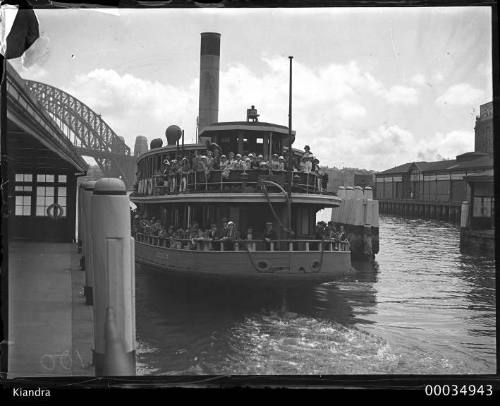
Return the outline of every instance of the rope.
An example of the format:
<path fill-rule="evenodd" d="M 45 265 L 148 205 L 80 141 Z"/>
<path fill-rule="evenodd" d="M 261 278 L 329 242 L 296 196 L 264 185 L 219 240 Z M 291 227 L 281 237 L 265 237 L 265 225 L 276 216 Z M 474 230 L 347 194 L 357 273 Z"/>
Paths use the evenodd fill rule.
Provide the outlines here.
<path fill-rule="evenodd" d="M 281 187 L 280 185 L 275 183 L 276 182 L 268 181 L 262 181 L 261 179 L 260 183 L 269 206 L 274 217 L 282 229 L 286 232 L 293 235 L 293 231 L 289 230 L 280 220 L 272 205 L 272 204 L 268 195 L 267 186 L 266 188 L 265 182 L 271 183 L 272 184 L 280 188 L 284 194 L 287 201 L 288 203 L 288 197 L 286 193 Z"/>
<path fill-rule="evenodd" d="M 321 271 L 323 262 L 324 252 L 324 246 L 323 239 L 320 244 L 321 244 L 321 252 L 320 261 L 320 265 L 317 272 L 316 273 L 322 272 Z"/>

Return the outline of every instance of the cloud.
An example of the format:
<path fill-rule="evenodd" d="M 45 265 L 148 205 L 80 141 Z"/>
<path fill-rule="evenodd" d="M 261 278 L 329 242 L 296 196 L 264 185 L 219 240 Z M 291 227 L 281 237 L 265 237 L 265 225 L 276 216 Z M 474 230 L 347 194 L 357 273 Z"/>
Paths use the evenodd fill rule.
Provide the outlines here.
<path fill-rule="evenodd" d="M 442 146 L 444 154 L 464 147 L 452 134 L 441 135 L 417 136 L 396 121 L 387 117 L 386 111 L 394 112 L 418 101 L 418 90 L 398 84 L 387 86 L 353 61 L 346 64 L 334 64 L 312 68 L 297 62 L 293 64 L 293 129 L 297 131 L 296 148 L 301 148 L 307 143 L 323 165 L 334 166 L 347 166 L 379 170 L 385 169 L 403 162 L 417 160 L 418 153 L 429 158 L 435 151 L 427 146 L 434 145 L 437 152 Z M 184 128 L 188 144 L 194 140 L 196 117 L 198 113 L 198 78 L 184 86 L 163 83 L 139 78 L 127 73 L 122 74 L 110 69 L 95 69 L 87 73 L 78 75 L 65 90 L 85 103 L 103 118 L 120 136 L 124 136 L 128 145 L 133 147 L 136 135 L 145 135 L 148 139 L 163 138 L 166 127 L 174 123 Z M 227 65 L 220 73 L 219 121 L 237 121 L 246 119 L 246 109 L 254 104 L 259 110 L 261 121 L 287 125 L 288 117 L 289 66 L 285 57 L 264 57 L 260 73 L 240 64 Z M 436 142 L 440 137 L 446 141 Z"/>
<path fill-rule="evenodd" d="M 414 83 L 420 86 L 424 85 L 426 82 L 425 76 L 423 74 L 419 73 L 417 74 L 415 74 L 410 80 Z"/>
<path fill-rule="evenodd" d="M 434 101 L 438 105 L 462 105 L 466 106 L 471 105 L 475 106 L 481 102 L 484 98 L 485 94 L 483 90 L 475 88 L 467 83 L 460 83 L 450 87 L 439 97 Z"/>
<path fill-rule="evenodd" d="M 436 132 L 433 142 L 426 145 L 421 145 L 417 156 L 419 160 L 430 161 L 435 161 L 445 159 L 455 159 L 457 155 L 467 152 L 472 151 L 474 147 L 474 131 L 455 130 L 446 133 Z"/>
<path fill-rule="evenodd" d="M 485 76 L 486 78 L 491 80 L 492 76 L 492 66 L 491 62 L 489 63 L 487 63 L 483 62 L 478 65 L 476 69 L 478 73 Z"/>
<path fill-rule="evenodd" d="M 335 144 L 329 147 L 326 138 L 318 145 L 325 145 L 327 152 L 331 154 L 336 167 L 349 166 L 377 170 L 384 170 L 407 162 L 422 161 L 436 161 L 444 159 L 455 159 L 456 155 L 473 150 L 474 138 L 473 131 L 454 130 L 446 133 L 436 132 L 417 136 L 410 131 L 397 125 L 383 125 L 367 132 L 352 132 L 346 131 L 342 132 L 335 137 Z M 352 165 L 353 161 L 357 164 Z"/>
<path fill-rule="evenodd" d="M 109 69 L 96 69 L 84 75 L 78 75 L 68 88 L 64 90 L 81 100 L 102 117 L 118 135 L 124 136 L 127 144 L 133 148 L 136 135 L 145 135 L 150 140 L 154 138 L 164 138 L 164 131 L 170 124 L 177 124 L 184 128 L 189 125 L 194 130 L 197 111 L 197 81 L 187 88 L 166 85 L 158 82 L 141 79 L 129 74 L 120 75 L 116 71 Z M 192 123 L 185 122 L 190 119 Z M 190 141 L 189 136 L 186 141 Z"/>
<path fill-rule="evenodd" d="M 432 77 L 434 83 L 439 83 L 443 81 L 444 79 L 444 75 L 440 72 L 435 72 Z"/>
<path fill-rule="evenodd" d="M 24 68 L 19 61 L 16 65 L 17 70 L 22 77 L 29 80 L 38 81 L 43 81 L 47 77 L 49 72 L 44 68 L 35 63 L 28 68 Z"/>
<path fill-rule="evenodd" d="M 409 87 L 397 85 L 393 86 L 385 92 L 384 96 L 387 101 L 392 104 L 416 104 L 418 101 L 418 93 L 416 89 Z"/>

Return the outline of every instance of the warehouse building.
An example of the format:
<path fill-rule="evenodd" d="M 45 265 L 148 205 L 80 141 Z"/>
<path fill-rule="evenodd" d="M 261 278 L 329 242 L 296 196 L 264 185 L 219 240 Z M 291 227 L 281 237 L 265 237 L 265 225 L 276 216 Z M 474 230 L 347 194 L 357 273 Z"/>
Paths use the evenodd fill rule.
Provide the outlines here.
<path fill-rule="evenodd" d="M 380 209 L 382 213 L 397 214 L 427 218 L 439 218 L 458 222 L 460 218 L 460 207 L 462 202 L 471 199 L 471 185 L 467 180 L 470 175 L 477 174 L 493 169 L 493 104 L 491 102 L 480 106 L 480 115 L 476 118 L 475 135 L 475 151 L 458 155 L 456 159 L 431 162 L 422 161 L 406 163 L 376 174 L 375 195 L 380 203 Z M 475 209 L 481 211 L 480 206 Z"/>

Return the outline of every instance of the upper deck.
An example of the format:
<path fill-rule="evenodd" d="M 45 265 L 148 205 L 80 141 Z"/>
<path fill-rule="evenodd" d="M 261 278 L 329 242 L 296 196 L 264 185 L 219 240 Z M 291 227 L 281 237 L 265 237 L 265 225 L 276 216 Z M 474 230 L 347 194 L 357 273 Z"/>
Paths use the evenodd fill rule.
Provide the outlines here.
<path fill-rule="evenodd" d="M 137 184 L 132 199 L 146 202 L 193 200 L 186 195 L 194 195 L 216 201 L 234 201 L 244 199 L 255 202 L 269 194 L 282 195 L 287 193 L 289 181 L 288 160 L 288 149 L 290 133 L 288 127 L 264 122 L 239 121 L 215 123 L 207 126 L 199 133 L 200 142 L 196 144 L 172 144 L 162 147 L 158 147 L 140 156 L 138 163 Z M 326 191 L 326 178 L 313 163 L 313 156 L 297 149 L 292 148 L 292 194 L 301 196 L 300 201 L 320 204 L 332 207 L 338 204 L 334 195 Z M 292 143 L 296 132 L 291 132 Z M 304 165 L 304 161 L 310 161 L 308 165 Z M 230 198 L 229 194 L 239 194 Z M 258 198 L 251 194 L 259 194 Z"/>

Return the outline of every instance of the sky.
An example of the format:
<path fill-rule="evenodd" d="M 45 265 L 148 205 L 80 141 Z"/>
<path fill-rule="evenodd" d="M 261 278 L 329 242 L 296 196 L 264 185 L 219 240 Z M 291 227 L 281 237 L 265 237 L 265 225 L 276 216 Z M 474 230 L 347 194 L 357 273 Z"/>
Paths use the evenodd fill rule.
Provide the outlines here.
<path fill-rule="evenodd" d="M 23 78 L 47 83 L 70 93 L 99 114 L 133 150 L 136 135 L 165 139 L 165 129 L 174 123 L 184 129 L 186 142 L 194 142 L 198 108 L 200 32 L 221 32 L 219 121 L 246 120 L 246 108 L 255 105 L 262 121 L 288 125 L 289 54 L 293 56 L 293 129 L 297 132 L 295 149 L 308 144 L 322 165 L 382 170 L 407 162 L 452 159 L 457 155 L 474 149 L 474 125 L 479 106 L 492 100 L 491 11 L 489 7 L 423 8 L 320 8 L 298 9 L 179 9 L 36 10 L 42 36 L 23 57 L 10 61 Z"/>

